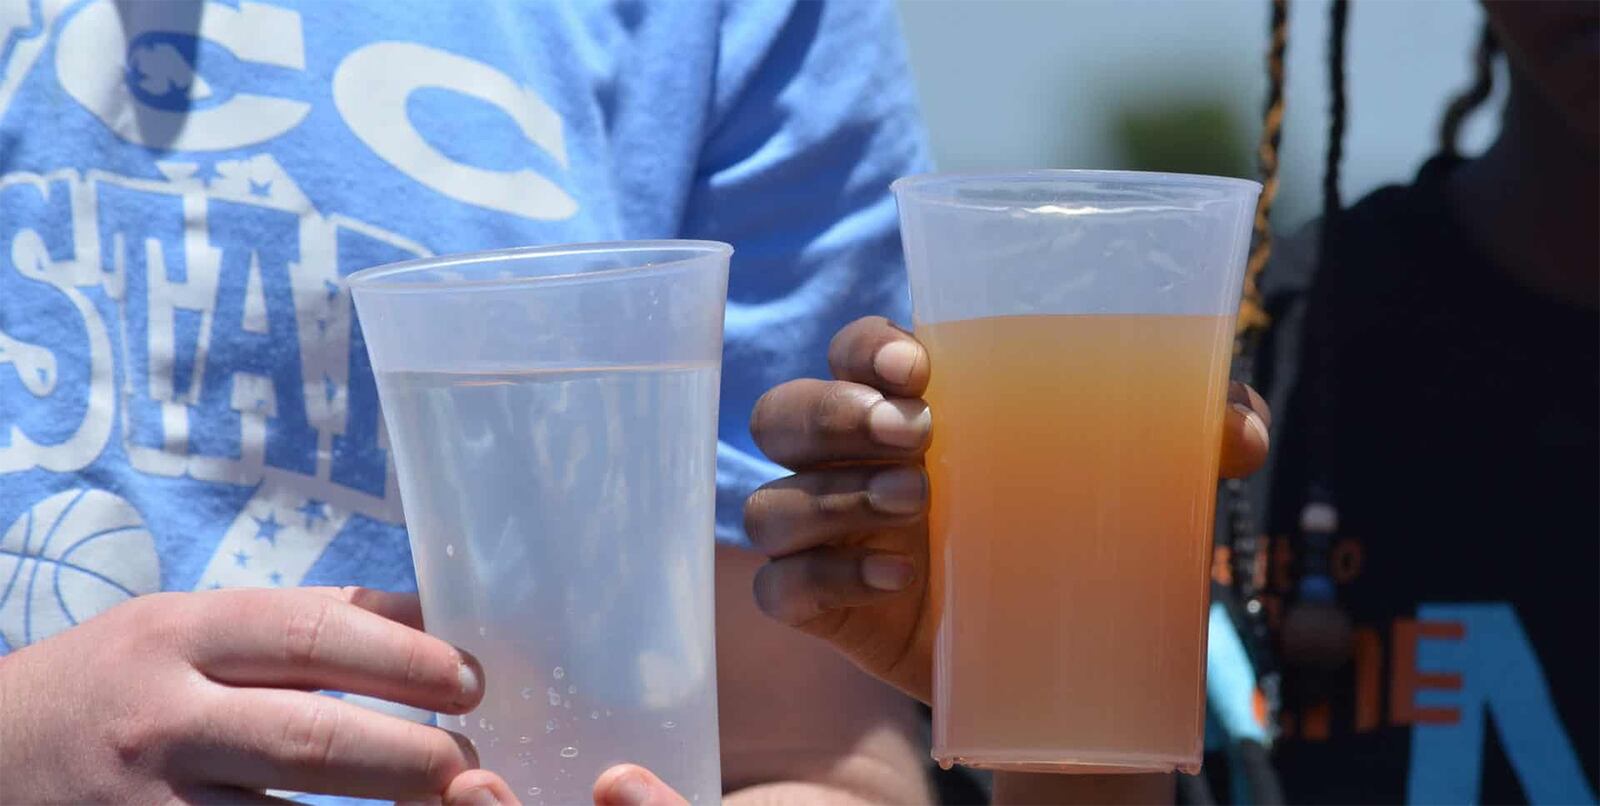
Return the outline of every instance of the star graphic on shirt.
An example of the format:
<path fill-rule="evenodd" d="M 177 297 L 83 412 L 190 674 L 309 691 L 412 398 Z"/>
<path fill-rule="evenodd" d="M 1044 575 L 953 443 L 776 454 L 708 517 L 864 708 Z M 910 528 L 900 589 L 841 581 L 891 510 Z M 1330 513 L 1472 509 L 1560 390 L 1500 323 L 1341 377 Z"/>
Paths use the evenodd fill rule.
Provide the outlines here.
<path fill-rule="evenodd" d="M 202 162 L 198 166 L 192 177 L 198 180 L 207 183 L 221 176 L 217 170 L 214 163 Z"/>
<path fill-rule="evenodd" d="M 271 545 L 276 546 L 276 535 L 283 525 L 276 521 L 275 514 L 271 513 L 265 518 L 253 518 L 259 526 L 255 538 L 259 540 L 265 540 Z"/>
<path fill-rule="evenodd" d="M 305 516 L 306 529 L 310 530 L 317 521 L 328 521 L 325 503 L 315 499 L 308 499 L 304 505 L 296 510 Z"/>
<path fill-rule="evenodd" d="M 241 549 L 232 555 L 237 565 L 242 568 L 247 566 L 250 559 L 250 555 Z"/>
<path fill-rule="evenodd" d="M 253 180 L 248 180 L 249 189 L 249 193 L 254 196 L 265 198 L 270 196 L 271 180 L 260 182 Z"/>
<path fill-rule="evenodd" d="M 278 571 L 274 570 L 267 576 L 273 586 L 282 586 L 282 574 Z"/>

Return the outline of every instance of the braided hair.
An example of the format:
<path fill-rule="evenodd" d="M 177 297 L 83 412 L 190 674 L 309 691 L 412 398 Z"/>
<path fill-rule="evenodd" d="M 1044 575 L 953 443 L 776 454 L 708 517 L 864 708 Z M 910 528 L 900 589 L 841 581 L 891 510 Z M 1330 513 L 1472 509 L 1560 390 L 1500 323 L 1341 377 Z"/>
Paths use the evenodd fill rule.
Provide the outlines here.
<path fill-rule="evenodd" d="M 1279 188 L 1279 156 L 1285 112 L 1284 71 L 1287 42 L 1288 0 L 1270 0 L 1269 44 L 1266 56 L 1267 88 L 1261 135 L 1257 152 L 1262 189 L 1255 210 L 1252 238 L 1237 321 L 1234 348 L 1233 378 L 1249 383 L 1252 379 L 1255 350 L 1270 321 L 1258 281 L 1271 255 L 1273 243 L 1270 216 Z M 1231 581 L 1220 590 L 1226 602 L 1243 604 L 1243 613 L 1230 607 L 1239 625 L 1270 712 L 1277 710 L 1277 673 L 1265 648 L 1270 640 L 1260 598 L 1268 543 L 1256 526 L 1247 484 L 1238 478 L 1224 483 L 1223 496 L 1227 514 L 1226 528 L 1217 537 L 1226 549 L 1217 560 L 1230 566 L 1222 570 L 1221 578 Z M 1282 800 L 1270 775 L 1254 783 L 1254 788 L 1265 790 L 1268 802 Z"/>
<path fill-rule="evenodd" d="M 1258 281 L 1273 248 L 1270 214 L 1279 189 L 1279 154 L 1285 107 L 1284 96 L 1284 60 L 1287 44 L 1287 20 L 1288 0 L 1271 0 L 1271 13 L 1269 25 L 1270 42 L 1267 57 L 1267 95 L 1263 115 L 1263 126 L 1257 154 L 1262 185 L 1255 212 L 1252 237 L 1253 241 L 1246 268 L 1243 296 L 1238 317 L 1235 354 L 1247 360 L 1254 342 L 1269 321 L 1264 308 Z"/>
<path fill-rule="evenodd" d="M 1471 85 L 1454 97 L 1447 107 L 1440 125 L 1438 147 L 1440 153 L 1449 156 L 1459 156 L 1458 142 L 1460 130 L 1466 118 L 1486 102 L 1493 90 L 1495 58 L 1499 51 L 1499 45 L 1491 27 L 1486 22 L 1483 26 L 1474 53 L 1474 76 Z"/>
<path fill-rule="evenodd" d="M 1287 0 L 1273 0 L 1267 65 L 1268 93 L 1259 152 L 1263 189 L 1257 208 L 1253 245 L 1247 268 L 1235 344 L 1236 359 L 1234 376 L 1249 383 L 1254 377 L 1254 354 L 1269 320 L 1259 281 L 1271 254 L 1270 210 L 1278 189 L 1279 148 L 1284 112 L 1283 83 L 1283 58 L 1286 47 Z M 1279 670 L 1265 647 L 1272 646 L 1271 627 L 1263 600 L 1266 590 L 1264 570 L 1270 545 L 1255 523 L 1246 483 L 1231 479 L 1224 488 L 1228 509 L 1228 537 L 1235 592 L 1244 603 L 1247 626 L 1256 651 L 1251 653 L 1271 705 L 1276 706 Z M 1329 121 L 1322 187 L 1322 224 L 1317 243 L 1318 264 L 1326 264 L 1342 204 L 1340 182 L 1347 117 L 1345 64 L 1349 13 L 1349 0 L 1332 0 L 1329 11 L 1328 58 Z M 1330 534 L 1317 534 L 1304 554 L 1310 575 L 1324 575 Z M 1318 453 L 1321 440 L 1314 432 L 1311 437 L 1313 454 Z M 1312 368 L 1315 378 L 1325 375 Z M 1314 491 L 1307 498 L 1320 498 Z"/>

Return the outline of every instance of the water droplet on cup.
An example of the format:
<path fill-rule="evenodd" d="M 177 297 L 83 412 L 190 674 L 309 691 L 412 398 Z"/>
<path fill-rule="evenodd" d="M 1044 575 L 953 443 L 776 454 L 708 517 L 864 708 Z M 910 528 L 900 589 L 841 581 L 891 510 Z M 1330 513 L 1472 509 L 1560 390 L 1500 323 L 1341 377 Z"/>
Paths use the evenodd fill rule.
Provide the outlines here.
<path fill-rule="evenodd" d="M 519 741 L 523 744 L 527 744 L 531 742 L 531 737 L 525 735 L 520 737 Z"/>
<path fill-rule="evenodd" d="M 458 717 L 458 725 L 461 727 L 465 727 L 467 724 L 467 718 L 464 714 Z"/>
<path fill-rule="evenodd" d="M 448 544 L 445 550 L 448 557 L 453 557 L 455 552 L 453 544 Z"/>
<path fill-rule="evenodd" d="M 554 668 L 552 673 L 555 680 L 559 680 L 564 679 L 565 673 L 562 667 L 558 666 Z"/>
<path fill-rule="evenodd" d="M 578 748 L 571 746 L 567 746 L 560 751 L 560 756 L 568 759 L 575 758 L 579 753 Z"/>
<path fill-rule="evenodd" d="M 570 694 L 576 694 L 578 690 L 575 684 L 567 686 L 567 692 L 570 696 Z"/>
<path fill-rule="evenodd" d="M 486 631 L 487 633 L 486 627 L 480 626 L 478 629 L 478 634 L 482 637 L 486 637 Z"/>
<path fill-rule="evenodd" d="M 591 711 L 590 716 L 590 720 L 597 720 L 599 717 L 599 713 L 596 709 L 596 711 Z"/>
<path fill-rule="evenodd" d="M 558 706 L 561 702 L 561 696 L 554 687 L 547 688 L 547 695 L 550 706 Z"/>
<path fill-rule="evenodd" d="M 548 719 L 545 725 L 547 733 L 553 732 L 558 726 L 557 720 L 553 719 Z"/>
<path fill-rule="evenodd" d="M 488 723 L 487 718 L 480 718 L 478 721 L 478 727 L 481 729 L 487 729 Z"/>
<path fill-rule="evenodd" d="M 533 691 L 532 687 L 526 687 L 521 690 L 521 694 L 522 698 L 526 700 L 531 698 Z"/>
<path fill-rule="evenodd" d="M 676 727 L 676 723 L 672 721 L 667 721 L 662 723 L 662 728 L 667 729 L 672 729 Z"/>
<path fill-rule="evenodd" d="M 527 791 L 529 795 L 534 796 L 540 795 L 541 791 L 540 787 L 532 786 Z"/>

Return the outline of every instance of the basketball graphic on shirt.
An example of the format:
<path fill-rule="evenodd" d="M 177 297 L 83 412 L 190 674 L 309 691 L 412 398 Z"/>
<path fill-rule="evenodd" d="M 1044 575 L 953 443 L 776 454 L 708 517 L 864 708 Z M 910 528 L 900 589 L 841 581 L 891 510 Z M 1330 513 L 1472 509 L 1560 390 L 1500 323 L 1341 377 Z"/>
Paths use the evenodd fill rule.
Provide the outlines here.
<path fill-rule="evenodd" d="M 132 597 L 157 591 L 161 579 L 154 541 L 138 511 L 124 499 L 105 491 L 85 488 L 65 491 L 43 499 L 17 517 L 0 538 L 0 639 L 13 651 L 77 624 Z"/>

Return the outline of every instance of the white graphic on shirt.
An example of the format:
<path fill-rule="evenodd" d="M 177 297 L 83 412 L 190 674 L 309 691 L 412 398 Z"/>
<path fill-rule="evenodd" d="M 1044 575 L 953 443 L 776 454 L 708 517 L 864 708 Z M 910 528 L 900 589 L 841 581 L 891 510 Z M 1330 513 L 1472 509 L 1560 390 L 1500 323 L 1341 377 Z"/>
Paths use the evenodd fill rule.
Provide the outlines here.
<path fill-rule="evenodd" d="M 553 181 L 530 170 L 495 171 L 456 162 L 426 141 L 407 116 L 407 100 L 414 91 L 425 88 L 443 88 L 492 104 L 512 118 L 529 141 L 551 153 L 562 167 L 568 165 L 559 115 L 535 92 L 487 64 L 419 44 L 404 42 L 379 42 L 362 47 L 343 59 L 333 78 L 334 103 L 353 132 L 378 155 L 424 185 L 459 201 L 536 220 L 561 220 L 576 214 L 578 204 Z"/>
<path fill-rule="evenodd" d="M 118 418 L 123 447 L 134 469 L 153 475 L 256 485 L 254 497 L 223 535 L 200 585 L 297 585 L 352 513 L 395 524 L 402 520 L 386 435 L 379 424 L 369 439 L 379 458 L 364 489 L 335 479 L 334 441 L 348 432 L 348 399 L 352 357 L 352 310 L 340 280 L 336 246 L 341 238 L 360 237 L 405 258 L 429 254 L 420 244 L 343 216 L 318 216 L 304 195 L 270 156 L 248 160 L 159 164 L 166 181 L 135 179 L 93 171 L 80 180 L 70 171 L 44 176 L 17 173 L 0 179 L 0 191 L 40 200 L 61 199 L 60 209 L 72 216 L 70 244 L 47 244 L 37 230 L 23 228 L 8 243 L 11 271 L 47 285 L 70 302 L 83 321 L 82 334 L 51 333 L 66 341 L 86 340 L 89 369 L 86 389 L 63 389 L 58 382 L 61 344 L 34 344 L 0 332 L 0 372 L 10 368 L 26 393 L 48 408 L 54 395 L 88 397 L 86 412 L 68 440 L 36 443 L 19 423 L 9 424 L 9 444 L 0 444 L 0 472 L 40 468 L 61 472 L 83 469 L 99 457 Z M 240 330 L 296 344 L 301 366 L 297 386 L 280 394 L 270 376 L 237 370 L 231 358 L 208 367 L 209 351 L 219 300 L 243 292 Z M 281 267 L 286 273 L 266 273 L 259 250 L 238 242 L 214 241 L 210 211 L 217 204 L 232 204 L 232 216 L 275 210 L 290 225 L 299 259 Z M 205 378 L 231 372 L 227 409 L 237 413 L 237 456 L 219 455 L 191 443 L 191 423 L 216 419 L 204 406 Z M 307 429 L 292 436 L 305 443 L 301 468 L 273 466 L 269 426 L 286 415 L 285 406 L 301 410 Z M 182 311 L 198 318 L 189 378 L 179 383 L 177 322 Z M 133 194 L 146 213 L 118 225 L 104 219 L 102 206 L 116 193 Z M 111 330 L 85 292 L 98 285 L 115 304 L 122 354 L 113 356 Z M 250 250 L 244 282 L 224 287 L 220 280 L 226 251 Z M 170 211 L 177 243 L 134 228 L 158 224 L 162 209 Z M 258 521 L 276 512 L 285 534 L 263 545 Z M 159 410 L 141 421 L 133 403 L 152 402 Z M 120 396 L 114 382 L 113 359 L 124 368 Z M 252 565 L 239 562 L 241 550 L 263 558 Z M 314 503 L 315 515 L 284 515 Z M 77 257 L 52 262 L 50 252 Z M 103 267 L 90 258 L 110 254 Z M 172 270 L 182 263 L 182 279 Z"/>
<path fill-rule="evenodd" d="M 19 648 L 75 625 L 127 599 L 160 590 L 160 574 L 154 542 L 138 512 L 126 501 L 106 491 L 76 488 L 50 496 L 20 515 L 0 537 L 0 636 L 11 648 Z"/>
<path fill-rule="evenodd" d="M 306 71 L 305 43 L 299 13 L 256 1 L 232 4 L 45 0 L 0 0 L 0 114 L 27 78 L 54 69 L 53 80 L 28 82 L 52 104 L 73 99 L 125 142 L 162 148 L 164 158 L 127 147 L 100 161 L 106 146 L 78 149 L 87 166 L 35 173 L 14 169 L 0 180 L 0 473 L 87 471 L 67 494 L 54 485 L 11 523 L 0 549 L 0 652 L 18 648 L 126 598 L 162 587 L 152 532 L 181 542 L 191 537 L 163 534 L 162 511 L 143 502 L 145 519 L 114 493 L 82 486 L 92 477 L 142 485 L 128 470 L 156 477 L 214 482 L 253 490 L 247 504 L 200 539 L 220 538 L 199 573 L 196 587 L 299 585 L 352 517 L 401 524 L 397 485 L 365 352 L 342 278 L 357 268 L 432 254 L 414 239 L 336 211 L 334 199 L 310 199 L 274 154 L 271 141 L 305 123 L 311 105 L 248 87 L 254 65 L 306 76 L 304 99 L 328 95 Z M 418 88 L 440 88 L 491 104 L 511 117 L 528 141 L 567 165 L 562 119 L 538 94 L 487 64 L 417 44 L 385 42 L 350 52 L 336 71 L 335 109 L 366 146 L 411 178 L 449 198 L 529 219 L 554 220 L 575 215 L 577 202 L 550 179 L 527 170 L 492 171 L 456 163 L 424 139 L 407 117 L 407 100 Z M 244 70 L 207 75 L 199 48 L 223 48 Z M 98 130 L 61 132 L 67 138 L 105 138 Z M 248 148 L 219 160 L 205 151 Z"/>
<path fill-rule="evenodd" d="M 179 110 L 158 108 L 135 96 L 127 82 L 131 78 L 148 90 L 170 80 L 194 99 L 204 98 L 211 91 L 188 70 L 185 77 L 174 71 L 171 59 L 184 60 L 169 44 L 170 57 L 163 58 L 160 48 L 134 49 L 127 72 L 107 69 L 108 54 L 120 53 L 143 34 L 186 30 L 179 15 L 192 14 L 196 7 L 187 3 L 148 2 L 124 4 L 123 10 L 104 0 L 85 8 L 66 23 L 57 43 L 55 67 L 62 88 L 122 138 L 134 144 L 178 150 L 213 151 L 263 143 L 296 127 L 311 110 L 310 103 L 242 91 L 215 107 Z M 300 70 L 304 69 L 303 37 L 298 13 L 258 3 L 241 2 L 236 9 L 218 4 L 206 4 L 194 35 L 223 47 L 244 62 Z M 146 65 L 163 69 L 162 75 L 139 75 Z"/>
<path fill-rule="evenodd" d="M 38 0 L 36 5 L 28 0 L 0 0 L 0 115 L 4 114 L 19 85 L 49 41 L 46 35 L 59 15 L 71 0 Z"/>
<path fill-rule="evenodd" d="M 348 512 L 325 501 L 301 494 L 292 486 L 269 480 L 262 484 L 228 529 L 200 579 L 199 588 L 241 587 L 278 587 L 298 584 L 348 518 Z"/>
<path fill-rule="evenodd" d="M 48 284 L 66 299 L 82 318 L 88 342 L 89 374 L 90 379 L 86 412 L 73 433 L 64 440 L 47 444 L 36 444 L 19 426 L 10 426 L 8 445 L 0 445 L 0 473 L 39 467 L 61 473 L 84 468 L 99 455 L 108 441 L 113 423 L 112 354 L 109 336 L 97 310 L 78 287 L 97 274 L 91 266 L 80 265 L 77 261 L 53 261 L 41 235 L 35 229 L 21 228 L 7 246 L 12 269 L 23 277 Z M 31 344 L 0 331 L 0 369 L 9 363 L 29 393 L 45 400 L 57 392 L 59 372 L 55 354 L 43 346 Z M 41 177 L 11 175 L 0 178 L 0 192 L 10 185 L 29 184 L 43 198 L 62 191 L 59 184 L 53 186 Z"/>

